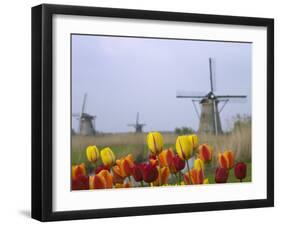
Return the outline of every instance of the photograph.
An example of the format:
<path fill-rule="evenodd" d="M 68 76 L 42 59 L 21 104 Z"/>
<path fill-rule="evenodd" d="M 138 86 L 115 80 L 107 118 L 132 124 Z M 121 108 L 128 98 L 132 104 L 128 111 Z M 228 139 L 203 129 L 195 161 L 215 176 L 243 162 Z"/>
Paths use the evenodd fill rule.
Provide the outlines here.
<path fill-rule="evenodd" d="M 226 183 L 251 183 L 252 179 L 252 163 L 252 131 L 252 42 L 151 37 L 118 36 L 97 34 L 86 34 L 72 33 L 70 38 L 71 106 L 71 156 L 70 182 L 72 191 L 104 189 L 131 188 L 150 189 L 160 186 L 219 186 Z"/>

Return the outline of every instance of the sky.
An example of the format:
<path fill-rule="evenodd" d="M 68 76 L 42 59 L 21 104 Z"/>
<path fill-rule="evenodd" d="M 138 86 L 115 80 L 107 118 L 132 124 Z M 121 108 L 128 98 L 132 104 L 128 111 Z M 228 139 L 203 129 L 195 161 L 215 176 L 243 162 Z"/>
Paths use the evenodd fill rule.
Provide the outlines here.
<path fill-rule="evenodd" d="M 135 129 L 126 125 L 135 122 L 137 112 L 140 112 L 140 122 L 146 124 L 143 131 L 173 131 L 177 127 L 191 127 L 197 131 L 199 124 L 199 120 L 190 99 L 182 99 L 176 98 L 177 91 L 194 92 L 200 94 L 206 94 L 210 91 L 209 68 L 209 57 L 214 58 L 214 71 L 215 95 L 247 95 L 247 101 L 227 104 L 220 115 L 224 131 L 231 127 L 232 118 L 237 114 L 244 114 L 251 115 L 251 78 L 252 52 L 251 43 L 186 40 L 139 38 L 85 35 L 72 35 L 72 113 L 80 113 L 82 108 L 83 96 L 87 93 L 86 113 L 97 116 L 96 123 L 96 129 L 101 132 L 129 132 Z M 78 120 L 72 117 L 72 126 L 77 132 L 78 126 Z"/>

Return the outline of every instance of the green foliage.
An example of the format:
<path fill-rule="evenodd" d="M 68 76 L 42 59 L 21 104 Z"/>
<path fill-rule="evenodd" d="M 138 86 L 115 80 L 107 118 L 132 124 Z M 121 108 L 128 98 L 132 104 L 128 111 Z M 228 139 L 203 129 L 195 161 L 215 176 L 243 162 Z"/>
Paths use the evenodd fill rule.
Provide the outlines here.
<path fill-rule="evenodd" d="M 183 127 L 179 128 L 176 128 L 174 132 L 179 135 L 186 135 L 195 133 L 195 131 L 190 127 Z"/>

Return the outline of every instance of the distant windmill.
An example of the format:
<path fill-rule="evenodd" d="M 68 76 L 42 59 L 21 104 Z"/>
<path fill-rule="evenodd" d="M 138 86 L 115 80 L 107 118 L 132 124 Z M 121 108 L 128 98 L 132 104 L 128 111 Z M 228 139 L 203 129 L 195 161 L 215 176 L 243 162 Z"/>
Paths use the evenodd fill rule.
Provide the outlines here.
<path fill-rule="evenodd" d="M 211 133 L 217 135 L 222 133 L 222 130 L 220 117 L 220 113 L 223 109 L 227 103 L 233 100 L 246 100 L 247 96 L 243 95 L 215 95 L 214 90 L 214 82 L 213 75 L 214 77 L 213 66 L 213 62 L 212 58 L 209 58 L 210 83 L 211 90 L 205 95 L 199 95 L 192 93 L 177 93 L 177 98 L 189 98 L 191 99 L 196 112 L 198 116 L 200 121 L 199 126 L 199 133 Z M 199 102 L 201 106 L 201 114 L 199 115 L 195 102 Z M 220 109 L 218 109 L 218 105 L 222 102 L 223 103 Z"/>
<path fill-rule="evenodd" d="M 87 113 L 85 113 L 85 110 L 87 98 L 87 94 L 85 92 L 84 96 L 83 101 L 81 114 L 73 114 L 73 117 L 76 117 L 79 121 L 79 134 L 84 136 L 89 135 L 93 135 L 96 133 L 95 126 L 95 122 L 96 116 L 93 116 Z"/>
<path fill-rule="evenodd" d="M 139 123 L 139 112 L 137 112 L 136 121 L 136 123 L 134 124 L 128 124 L 128 126 L 133 127 L 135 128 L 135 132 L 138 133 L 142 133 L 142 128 L 146 125 L 144 124 Z"/>

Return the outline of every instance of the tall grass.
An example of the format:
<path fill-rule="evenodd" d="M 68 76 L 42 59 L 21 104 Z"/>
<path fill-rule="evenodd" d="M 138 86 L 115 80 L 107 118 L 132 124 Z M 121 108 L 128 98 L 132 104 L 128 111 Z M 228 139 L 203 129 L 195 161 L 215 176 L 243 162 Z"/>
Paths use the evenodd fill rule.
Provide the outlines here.
<path fill-rule="evenodd" d="M 75 163 L 79 162 L 84 160 L 85 150 L 88 145 L 97 145 L 100 149 L 107 146 L 112 148 L 118 158 L 125 155 L 132 153 L 137 161 L 141 161 L 145 159 L 148 151 L 146 143 L 146 133 L 117 133 L 113 134 L 101 134 L 94 136 L 84 136 L 72 135 L 72 156 Z M 251 122 L 241 123 L 235 124 L 234 129 L 230 132 L 216 136 L 211 134 L 198 134 L 200 143 L 207 143 L 213 147 L 214 152 L 214 156 L 217 156 L 217 153 L 226 150 L 231 150 L 235 152 L 235 157 L 237 161 L 242 161 L 251 162 Z M 169 132 L 162 132 L 166 149 L 170 147 L 175 148 L 175 144 L 177 136 L 175 133 Z M 214 158 L 213 163 L 215 166 L 216 160 L 218 159 Z"/>

